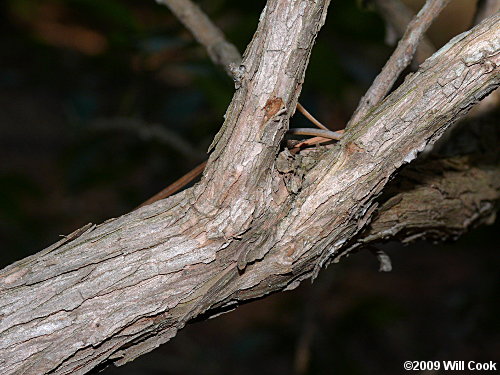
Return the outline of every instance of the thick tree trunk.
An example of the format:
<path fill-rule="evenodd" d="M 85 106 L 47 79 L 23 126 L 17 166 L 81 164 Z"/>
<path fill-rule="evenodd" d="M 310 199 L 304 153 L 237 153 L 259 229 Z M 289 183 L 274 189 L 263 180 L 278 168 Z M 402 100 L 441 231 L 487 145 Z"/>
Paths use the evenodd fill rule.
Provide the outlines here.
<path fill-rule="evenodd" d="M 312 276 L 325 264 L 368 242 L 395 237 L 409 239 L 422 234 L 455 236 L 472 224 L 490 219 L 499 196 L 498 171 L 460 161 L 465 167 L 448 168 L 446 172 L 432 175 L 430 168 L 418 189 L 394 195 L 383 204 L 369 228 L 378 204 L 376 199 L 401 166 L 411 161 L 475 103 L 499 85 L 500 15 L 493 16 L 470 31 L 455 38 L 429 59 L 394 92 L 358 123 L 352 126 L 339 144 L 293 155 L 279 148 L 296 104 L 314 39 L 325 18 L 329 0 L 291 1 L 269 0 L 255 35 L 246 52 L 236 78 L 237 90 L 226 114 L 226 120 L 214 143 L 214 148 L 201 182 L 194 187 L 174 196 L 99 225 L 88 225 L 45 250 L 0 271 L 0 373 L 5 374 L 82 374 L 105 363 L 123 364 L 169 340 L 190 320 L 201 315 L 208 317 L 236 307 L 240 302 L 294 287 L 301 281 Z M 425 214 L 430 202 L 443 217 Z M 433 194 L 435 185 L 442 194 Z M 476 193 L 466 195 L 467 187 Z M 456 160 L 443 165 L 458 165 Z"/>

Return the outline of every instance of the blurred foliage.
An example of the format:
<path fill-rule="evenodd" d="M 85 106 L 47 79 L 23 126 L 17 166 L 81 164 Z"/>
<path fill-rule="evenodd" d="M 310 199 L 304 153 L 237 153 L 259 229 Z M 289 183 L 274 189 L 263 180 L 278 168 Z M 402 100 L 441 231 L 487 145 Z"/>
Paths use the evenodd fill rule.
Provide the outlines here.
<path fill-rule="evenodd" d="M 152 1 L 114 0 L 6 0 L 1 5 L 0 100 L 0 226 L 2 266 L 52 244 L 59 236 L 89 222 L 97 223 L 129 211 L 202 161 L 211 141 L 220 126 L 234 90 L 232 81 L 208 59 L 205 52 L 166 8 Z M 462 251 L 455 249 L 434 259 L 437 249 L 420 246 L 393 252 L 399 261 L 392 275 L 379 275 L 369 257 L 354 257 L 357 261 L 335 267 L 334 277 L 326 270 L 315 285 L 302 285 L 296 292 L 279 294 L 212 321 L 190 325 L 173 342 L 123 368 L 106 370 L 108 374 L 289 374 L 293 372 L 300 340 L 305 339 L 306 374 L 340 374 L 400 373 L 401 360 L 442 358 L 451 360 L 474 359 L 482 352 L 485 359 L 498 348 L 498 327 L 492 328 L 499 311 L 490 297 L 499 291 L 492 250 L 471 259 L 467 249 L 475 248 L 479 242 L 488 243 L 491 232 L 484 231 L 464 242 Z M 342 128 L 359 99 L 392 50 L 384 44 L 384 26 L 377 14 L 357 6 L 356 0 L 333 1 L 329 15 L 314 47 L 300 101 L 329 127 Z M 202 0 L 198 2 L 242 52 L 252 37 L 265 1 Z M 299 114 L 292 119 L 292 126 L 310 126 Z"/>

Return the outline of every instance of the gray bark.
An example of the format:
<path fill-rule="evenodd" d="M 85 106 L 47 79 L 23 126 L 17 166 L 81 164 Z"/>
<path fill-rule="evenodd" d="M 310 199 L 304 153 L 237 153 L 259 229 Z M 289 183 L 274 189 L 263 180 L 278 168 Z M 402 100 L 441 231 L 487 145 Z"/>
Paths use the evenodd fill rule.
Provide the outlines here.
<path fill-rule="evenodd" d="M 296 105 L 313 42 L 325 18 L 329 1 L 288 1 L 270 0 L 264 10 L 256 33 L 245 54 L 240 68 L 236 92 L 226 114 L 226 120 L 216 139 L 202 180 L 193 188 L 99 225 L 88 225 L 45 250 L 0 270 L 0 373 L 5 374 L 81 374 L 106 363 L 123 364 L 169 340 L 189 321 L 200 316 L 209 317 L 234 308 L 241 302 L 295 287 L 300 281 L 312 277 L 325 264 L 374 239 L 405 236 L 405 227 L 419 232 L 408 207 L 397 215 L 401 225 L 393 232 L 375 227 L 378 222 L 390 223 L 391 206 L 382 206 L 371 226 L 367 227 L 377 211 L 377 198 L 384 187 L 403 165 L 409 163 L 473 105 L 499 85 L 500 14 L 489 18 L 473 29 L 455 38 L 428 60 L 395 91 L 361 121 L 353 125 L 338 145 L 320 148 L 293 156 L 279 148 Z M 471 164 L 486 181 L 479 196 L 472 197 L 457 192 L 457 209 L 465 216 L 456 232 L 460 232 L 477 222 L 491 220 L 499 190 L 495 174 Z M 434 232 L 450 230 L 436 224 Z M 403 212 L 408 212 L 407 222 L 400 219 Z"/>

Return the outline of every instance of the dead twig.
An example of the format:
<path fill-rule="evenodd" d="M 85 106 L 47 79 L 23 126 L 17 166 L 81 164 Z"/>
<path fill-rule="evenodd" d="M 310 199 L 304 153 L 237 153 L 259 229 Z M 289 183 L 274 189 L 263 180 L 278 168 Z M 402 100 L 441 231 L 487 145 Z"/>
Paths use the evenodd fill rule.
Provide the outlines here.
<path fill-rule="evenodd" d="M 301 135 L 319 137 L 325 138 L 329 140 L 340 140 L 342 136 L 342 132 L 336 132 L 328 130 L 323 129 L 307 128 L 292 128 L 287 131 L 287 134 L 292 135 Z"/>
<path fill-rule="evenodd" d="M 162 199 L 166 198 L 175 193 L 192 181 L 202 173 L 208 161 L 203 162 L 190 171 L 152 197 L 147 200 L 137 207 L 138 208 L 145 206 Z"/>
<path fill-rule="evenodd" d="M 325 130 L 330 130 L 325 126 L 318 120 L 312 115 L 299 103 L 298 102 L 296 108 L 310 121 L 319 128 Z"/>
<path fill-rule="evenodd" d="M 381 72 L 375 79 L 371 86 L 361 100 L 357 108 L 347 126 L 351 126 L 359 121 L 376 105 L 385 97 L 392 87 L 400 74 L 408 65 L 412 59 L 418 44 L 424 33 L 433 21 L 450 0 L 428 0 L 419 12 L 409 24 L 406 31 L 392 55 L 384 66 Z"/>

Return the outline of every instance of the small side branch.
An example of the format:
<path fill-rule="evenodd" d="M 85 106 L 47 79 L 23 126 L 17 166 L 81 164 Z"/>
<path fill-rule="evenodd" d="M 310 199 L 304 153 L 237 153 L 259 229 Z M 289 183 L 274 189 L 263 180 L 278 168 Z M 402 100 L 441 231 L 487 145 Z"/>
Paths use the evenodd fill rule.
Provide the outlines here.
<path fill-rule="evenodd" d="M 340 140 L 342 136 L 343 132 L 337 132 L 328 130 L 311 128 L 292 128 L 288 130 L 287 134 L 294 135 L 302 135 L 309 136 L 320 137 L 332 140 Z"/>
<path fill-rule="evenodd" d="M 329 131 L 329 129 L 325 126 L 318 120 L 312 115 L 299 103 L 297 103 L 297 110 L 303 114 L 306 118 L 319 128 L 324 130 Z"/>
<path fill-rule="evenodd" d="M 147 200 L 137 207 L 138 208 L 148 205 L 162 199 L 164 199 L 177 192 L 196 178 L 202 173 L 208 161 L 204 161 L 204 162 L 198 165 L 187 173 L 165 188 Z"/>
<path fill-rule="evenodd" d="M 365 95 L 361 100 L 348 125 L 354 124 L 359 121 L 376 105 L 385 97 L 392 87 L 400 74 L 408 65 L 411 61 L 418 45 L 423 35 L 433 21 L 450 0 L 428 0 L 424 6 L 408 26 L 405 33 L 394 52 L 372 84 Z"/>

